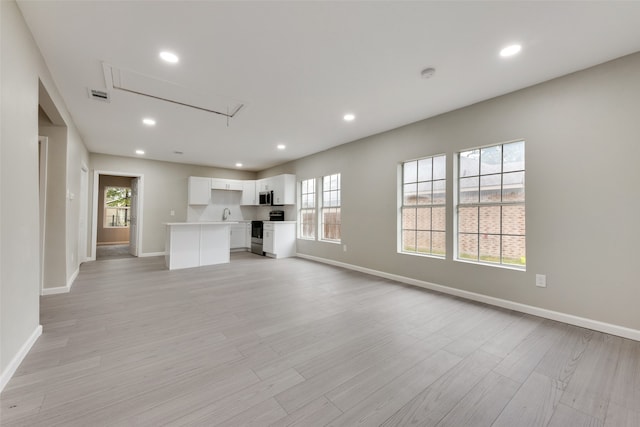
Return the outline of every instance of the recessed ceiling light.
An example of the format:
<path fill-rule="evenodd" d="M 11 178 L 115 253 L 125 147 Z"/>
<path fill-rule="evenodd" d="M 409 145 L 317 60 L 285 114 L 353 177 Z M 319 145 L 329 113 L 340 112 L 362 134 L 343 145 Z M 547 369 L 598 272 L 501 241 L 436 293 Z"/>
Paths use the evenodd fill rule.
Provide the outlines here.
<path fill-rule="evenodd" d="M 134 152 L 139 155 L 143 155 L 146 153 L 144 152 L 146 151 L 142 150 L 139 149 Z"/>
<path fill-rule="evenodd" d="M 150 118 L 145 118 L 142 120 L 145 125 L 149 126 L 153 126 L 157 123 L 156 122 L 154 119 Z"/>
<path fill-rule="evenodd" d="M 500 56 L 505 57 L 513 56 L 521 51 L 521 45 L 517 44 L 513 44 L 504 48 L 500 51 Z"/>
<path fill-rule="evenodd" d="M 283 150 L 287 147 L 283 144 L 278 144 L 277 147 L 277 149 L 282 150 Z"/>
<path fill-rule="evenodd" d="M 241 167 L 244 165 L 241 163 L 236 163 L 235 166 L 237 167 Z"/>
<path fill-rule="evenodd" d="M 353 114 L 345 114 L 343 118 L 344 120 L 349 122 L 354 120 L 355 119 L 355 115 Z"/>
<path fill-rule="evenodd" d="M 172 63 L 176 63 L 180 60 L 179 59 L 177 55 L 171 52 L 167 51 L 161 51 L 159 55 L 161 59 L 162 59 L 167 62 Z"/>

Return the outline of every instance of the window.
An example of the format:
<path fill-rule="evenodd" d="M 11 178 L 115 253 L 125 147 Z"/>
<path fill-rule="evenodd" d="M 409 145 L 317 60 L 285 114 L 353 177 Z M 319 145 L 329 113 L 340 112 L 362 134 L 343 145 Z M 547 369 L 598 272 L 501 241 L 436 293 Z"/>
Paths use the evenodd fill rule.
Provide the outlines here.
<path fill-rule="evenodd" d="M 506 265 L 524 268 L 526 264 L 525 237 L 525 141 L 514 142 L 461 152 L 458 156 L 457 252 L 457 259 L 490 264 Z"/>
<path fill-rule="evenodd" d="M 124 187 L 105 187 L 104 192 L 104 219 L 103 224 L 104 228 L 128 228 L 130 221 L 129 211 L 131 202 L 131 189 Z"/>
<path fill-rule="evenodd" d="M 446 156 L 442 155 L 405 162 L 402 165 L 402 194 L 401 217 L 401 252 L 445 257 L 446 253 L 446 206 Z"/>
<path fill-rule="evenodd" d="M 341 189 L 341 178 L 340 174 L 335 174 L 323 177 L 322 186 L 322 194 L 321 227 L 321 239 L 327 241 L 340 242 L 341 238 L 341 199 L 340 195 Z"/>
<path fill-rule="evenodd" d="M 300 198 L 299 221 L 299 238 L 308 239 L 315 239 L 316 235 L 316 182 L 315 178 L 300 181 Z"/>

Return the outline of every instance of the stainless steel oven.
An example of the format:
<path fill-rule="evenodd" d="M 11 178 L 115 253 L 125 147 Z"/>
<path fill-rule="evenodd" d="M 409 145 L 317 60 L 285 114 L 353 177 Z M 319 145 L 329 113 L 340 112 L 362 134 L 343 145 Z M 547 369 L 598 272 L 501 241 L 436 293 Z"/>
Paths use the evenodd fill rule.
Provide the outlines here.
<path fill-rule="evenodd" d="M 251 221 L 251 252 L 260 255 L 264 255 L 263 248 L 263 221 Z"/>

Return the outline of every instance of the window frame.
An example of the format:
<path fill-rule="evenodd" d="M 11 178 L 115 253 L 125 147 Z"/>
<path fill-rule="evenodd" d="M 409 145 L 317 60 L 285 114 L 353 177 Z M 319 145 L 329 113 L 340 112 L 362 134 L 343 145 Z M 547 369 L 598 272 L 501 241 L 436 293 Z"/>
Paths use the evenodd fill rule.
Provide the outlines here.
<path fill-rule="evenodd" d="M 319 186 L 318 205 L 319 212 L 318 219 L 318 225 L 317 240 L 320 241 L 330 243 L 341 244 L 342 240 L 341 216 L 342 200 L 341 189 L 342 191 L 342 184 L 341 173 L 338 172 L 322 176 Z M 339 222 L 332 224 L 337 227 L 338 239 L 330 239 L 325 236 L 325 224 L 324 220 L 325 216 L 325 210 L 337 210 L 339 219 Z M 324 195 L 328 193 L 337 193 L 337 205 L 331 203 L 331 206 L 327 206 Z M 337 176 L 337 188 L 330 188 L 328 191 L 325 187 L 325 181 L 328 177 L 331 181 L 331 176 Z"/>
<path fill-rule="evenodd" d="M 447 156 L 444 152 L 419 158 L 402 161 L 398 166 L 398 207 L 397 216 L 398 220 L 397 235 L 397 253 L 405 255 L 428 257 L 442 260 L 447 258 Z M 418 209 L 429 209 L 429 229 L 418 228 Z M 429 232 L 429 251 L 418 251 L 418 232 Z M 405 204 L 405 196 L 406 186 L 416 184 L 416 204 Z M 405 169 L 407 165 L 416 161 L 416 176 L 415 181 L 405 182 Z M 431 163 L 429 179 L 420 179 L 419 163 L 428 159 Z M 404 212 L 408 209 L 416 209 L 415 226 L 406 228 Z M 405 241 L 404 237 L 405 231 L 415 232 L 414 250 L 405 250 Z M 428 184 L 430 197 L 428 203 L 419 203 L 420 184 Z M 434 233 L 440 234 L 443 241 L 443 254 L 434 252 Z M 434 170 L 434 163 L 436 158 L 442 158 L 443 176 L 435 179 Z M 434 208 L 442 211 L 442 229 L 434 229 Z M 441 189 L 443 196 L 439 201 L 435 203 L 434 192 L 434 185 L 435 181 L 443 184 Z"/>
<path fill-rule="evenodd" d="M 317 216 L 318 210 L 317 206 L 318 202 L 317 198 L 318 194 L 317 188 L 318 184 L 316 177 L 305 179 L 300 181 L 298 186 L 299 190 L 298 226 L 297 238 L 305 240 L 317 240 L 318 223 Z M 312 216 L 311 223 L 313 226 L 313 236 L 304 236 L 303 230 L 306 223 L 303 220 L 305 211 L 312 211 Z M 303 205 L 304 195 L 314 195 L 311 199 L 313 203 L 313 207 L 304 207 Z M 304 183 L 308 182 L 313 180 L 313 192 L 308 191 L 304 193 Z M 307 191 L 309 188 L 309 184 L 307 184 Z"/>
<path fill-rule="evenodd" d="M 454 237 L 454 260 L 456 261 L 519 271 L 526 271 L 526 140 L 522 138 L 509 141 L 468 148 L 456 152 L 454 162 Z M 524 234 L 503 233 L 504 223 L 503 207 L 521 206 L 524 217 Z M 525 253 L 522 264 L 512 263 L 504 263 L 503 236 L 514 237 L 520 237 L 524 240 L 523 244 Z M 504 175 L 510 173 L 522 173 L 522 191 L 523 197 L 522 201 L 503 201 L 504 189 Z M 498 236 L 500 243 L 500 258 L 498 262 L 481 260 L 480 237 L 481 235 L 490 236 Z M 504 146 L 516 143 L 523 143 L 522 158 L 522 169 L 504 171 Z M 481 232 L 481 214 L 479 210 L 484 207 L 500 207 L 499 220 L 500 228 L 499 233 Z M 500 201 L 481 201 L 482 180 L 482 176 L 500 176 Z M 482 165 L 482 150 L 500 146 L 500 172 L 496 172 L 483 174 L 481 169 Z M 461 202 L 461 178 L 478 178 L 478 200 L 474 202 Z M 460 216 L 461 208 L 470 208 L 478 208 L 478 213 L 476 217 L 477 227 L 477 232 L 460 232 Z M 476 235 L 478 240 L 476 252 L 476 259 L 460 258 L 460 235 Z M 461 176 L 461 153 L 479 151 L 477 174 Z"/>

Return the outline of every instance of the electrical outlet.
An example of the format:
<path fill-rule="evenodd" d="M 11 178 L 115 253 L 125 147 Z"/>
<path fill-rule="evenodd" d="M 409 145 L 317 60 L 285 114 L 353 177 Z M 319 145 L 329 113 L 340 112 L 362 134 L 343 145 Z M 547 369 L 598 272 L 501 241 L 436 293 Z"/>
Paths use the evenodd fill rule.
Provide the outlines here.
<path fill-rule="evenodd" d="M 170 212 L 170 216 L 175 216 L 175 210 L 171 210 Z"/>
<path fill-rule="evenodd" d="M 343 246 L 343 251 L 346 252 L 347 252 L 347 246 L 345 243 Z"/>
<path fill-rule="evenodd" d="M 536 274 L 536 286 L 539 287 L 546 287 L 546 275 L 542 274 Z"/>

